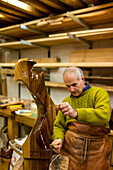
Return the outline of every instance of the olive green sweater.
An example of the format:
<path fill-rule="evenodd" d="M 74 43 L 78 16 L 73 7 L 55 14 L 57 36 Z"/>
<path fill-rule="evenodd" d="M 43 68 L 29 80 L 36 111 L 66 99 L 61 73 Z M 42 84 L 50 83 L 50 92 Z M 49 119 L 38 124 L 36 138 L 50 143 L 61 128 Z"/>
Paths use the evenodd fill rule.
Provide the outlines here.
<path fill-rule="evenodd" d="M 78 97 L 75 97 L 70 95 L 63 100 L 63 102 L 68 102 L 72 107 L 74 109 L 77 111 L 78 115 L 77 119 L 71 117 L 68 115 L 66 116 L 65 117 L 61 111 L 59 111 L 56 118 L 54 122 L 53 131 L 53 140 L 60 138 L 64 141 L 64 138 L 65 132 L 69 122 L 74 121 L 96 126 L 103 126 L 109 128 L 109 122 L 111 114 L 110 107 L 110 102 L 108 93 L 103 89 L 101 88 L 95 87 L 91 87 L 91 88 L 81 93 L 82 94 Z"/>

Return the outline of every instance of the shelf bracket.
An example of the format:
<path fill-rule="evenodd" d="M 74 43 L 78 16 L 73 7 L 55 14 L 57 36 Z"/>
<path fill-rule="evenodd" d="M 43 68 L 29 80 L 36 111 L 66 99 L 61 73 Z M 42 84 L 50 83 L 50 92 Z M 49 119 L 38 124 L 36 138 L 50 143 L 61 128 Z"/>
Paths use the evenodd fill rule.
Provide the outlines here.
<path fill-rule="evenodd" d="M 32 43 L 22 39 L 19 41 L 23 44 L 30 46 L 34 46 L 34 47 L 36 46 Z"/>
<path fill-rule="evenodd" d="M 91 46 L 91 43 L 90 42 L 83 39 L 75 36 L 76 35 L 73 35 L 68 32 L 67 31 L 67 36 L 70 38 L 76 40 L 74 41 L 78 41 L 86 45 Z"/>
<path fill-rule="evenodd" d="M 67 17 L 69 17 L 74 21 L 78 23 L 84 27 L 88 29 L 91 29 L 91 26 L 83 21 L 79 18 L 75 16 L 69 12 L 67 12 Z"/>
<path fill-rule="evenodd" d="M 20 24 L 20 28 L 26 30 L 30 31 L 31 32 L 37 33 L 38 34 L 42 34 L 47 36 L 47 34 L 45 32 L 31 28 L 29 28 L 29 27 L 22 24 Z"/>
<path fill-rule="evenodd" d="M 50 47 L 37 44 L 32 43 L 22 39 L 20 40 L 21 44 L 23 44 L 34 47 L 42 47 L 47 49 L 51 48 Z"/>

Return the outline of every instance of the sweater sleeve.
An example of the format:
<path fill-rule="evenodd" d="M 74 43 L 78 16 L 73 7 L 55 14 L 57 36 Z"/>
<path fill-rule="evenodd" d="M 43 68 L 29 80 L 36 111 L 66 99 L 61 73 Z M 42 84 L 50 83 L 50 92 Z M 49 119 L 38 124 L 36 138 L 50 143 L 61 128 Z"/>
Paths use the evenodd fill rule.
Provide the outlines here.
<path fill-rule="evenodd" d="M 54 122 L 53 129 L 53 134 L 52 139 L 54 140 L 59 138 L 63 139 L 61 140 L 64 141 L 64 137 L 66 129 L 65 126 L 65 118 L 61 111 L 59 111 Z"/>
<path fill-rule="evenodd" d="M 86 123 L 93 125 L 108 127 L 108 125 L 110 118 L 111 114 L 110 107 L 110 102 L 108 93 L 103 89 L 102 89 L 98 90 L 98 91 L 95 96 L 94 103 L 94 108 L 80 108 L 76 109 L 77 113 L 78 113 L 78 117 L 77 120 L 81 122 Z"/>

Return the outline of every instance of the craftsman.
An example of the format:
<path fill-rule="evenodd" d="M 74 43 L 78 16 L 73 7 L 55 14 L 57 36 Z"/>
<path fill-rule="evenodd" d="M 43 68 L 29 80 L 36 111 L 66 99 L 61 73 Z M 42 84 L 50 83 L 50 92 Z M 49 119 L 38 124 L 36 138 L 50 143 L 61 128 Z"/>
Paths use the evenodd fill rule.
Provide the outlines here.
<path fill-rule="evenodd" d="M 109 170 L 109 162 L 110 148 L 109 144 L 106 139 L 106 135 L 109 131 L 109 122 L 111 114 L 110 107 L 110 102 L 108 93 L 104 89 L 96 87 L 92 87 L 87 83 L 85 83 L 85 79 L 83 73 L 81 69 L 77 67 L 68 67 L 64 72 L 63 76 L 64 82 L 71 94 L 63 100 L 63 102 L 58 105 L 58 113 L 54 122 L 53 133 L 53 143 L 55 153 L 60 153 L 69 157 L 69 170 Z"/>

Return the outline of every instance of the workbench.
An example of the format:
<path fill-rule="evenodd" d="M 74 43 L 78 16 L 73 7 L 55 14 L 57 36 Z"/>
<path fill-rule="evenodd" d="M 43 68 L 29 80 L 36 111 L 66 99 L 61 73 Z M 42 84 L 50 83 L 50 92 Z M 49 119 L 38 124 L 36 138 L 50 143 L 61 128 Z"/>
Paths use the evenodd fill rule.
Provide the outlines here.
<path fill-rule="evenodd" d="M 9 109 L 1 109 L 0 107 L 0 116 L 5 117 L 7 118 L 8 134 L 9 141 L 10 140 L 12 140 L 19 137 L 19 123 L 21 123 L 30 127 L 33 127 L 35 123 L 36 119 L 36 117 L 34 117 L 26 115 L 22 114 L 24 115 L 16 115 L 14 111 L 13 109 L 13 111 Z"/>

